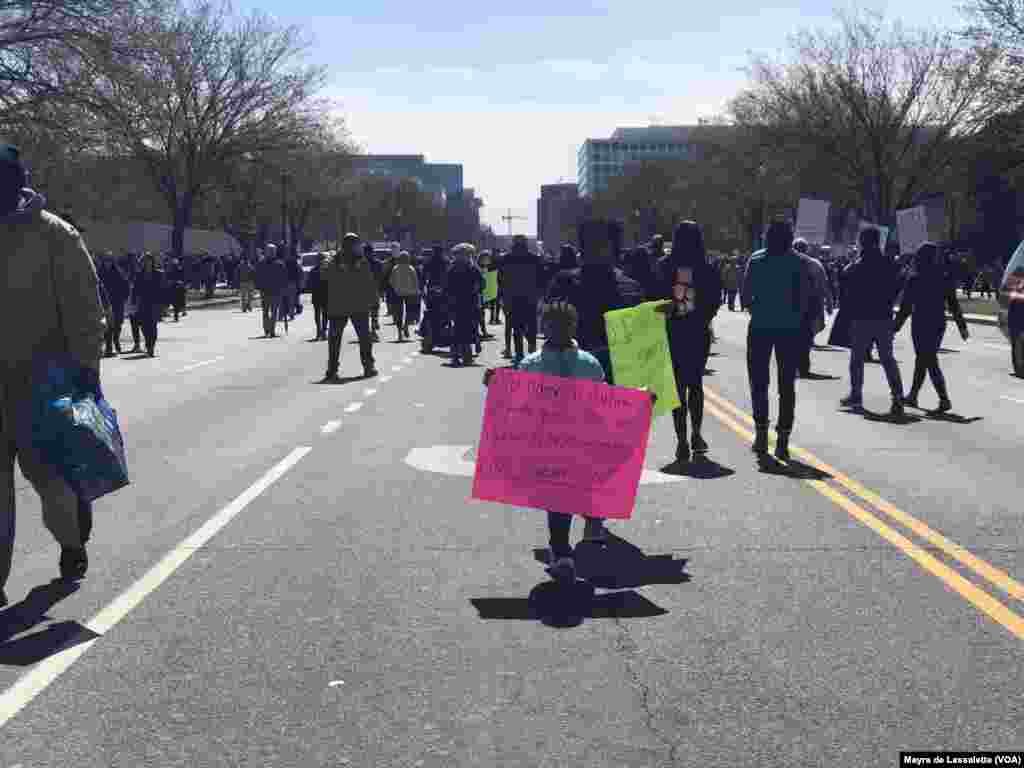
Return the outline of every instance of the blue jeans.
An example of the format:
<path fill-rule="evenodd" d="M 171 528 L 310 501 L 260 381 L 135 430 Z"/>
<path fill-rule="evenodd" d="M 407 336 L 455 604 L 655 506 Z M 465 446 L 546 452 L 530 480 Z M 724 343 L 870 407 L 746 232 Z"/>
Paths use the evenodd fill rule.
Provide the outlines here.
<path fill-rule="evenodd" d="M 853 344 L 850 361 L 851 396 L 858 400 L 862 397 L 865 360 L 873 344 L 877 343 L 879 357 L 884 369 L 893 400 L 901 400 L 903 396 L 903 388 L 900 371 L 893 352 L 894 329 L 893 318 L 858 319 L 854 322 L 852 330 Z"/>

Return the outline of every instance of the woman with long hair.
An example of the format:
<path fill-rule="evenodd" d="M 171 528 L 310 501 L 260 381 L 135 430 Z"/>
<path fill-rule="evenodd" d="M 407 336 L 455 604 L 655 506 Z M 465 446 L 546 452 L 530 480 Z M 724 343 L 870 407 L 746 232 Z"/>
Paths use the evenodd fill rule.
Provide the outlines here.
<path fill-rule="evenodd" d="M 691 454 L 703 455 L 709 450 L 702 433 L 704 403 L 703 380 L 710 344 L 711 322 L 719 308 L 722 286 L 719 274 L 708 262 L 701 229 L 695 221 L 684 221 L 675 228 L 671 254 L 661 259 L 659 263 L 663 296 L 671 300 L 666 306 L 668 339 L 681 406 L 672 412 L 677 436 L 676 460 L 681 463 L 689 461 Z M 691 440 L 687 434 L 687 414 L 690 421 Z"/>
<path fill-rule="evenodd" d="M 158 268 L 153 254 L 146 252 L 143 257 L 142 270 L 138 275 L 133 286 L 133 292 L 136 303 L 138 320 L 145 342 L 147 356 L 154 357 L 158 325 L 162 308 L 166 295 L 164 273 Z"/>
<path fill-rule="evenodd" d="M 935 243 L 927 242 L 920 246 L 915 257 L 914 272 L 907 283 L 896 321 L 897 333 L 907 318 L 913 314 L 911 332 L 916 358 L 911 390 L 903 399 L 904 405 L 918 409 L 918 397 L 926 376 L 929 376 L 939 398 L 938 413 L 951 411 L 946 381 L 939 364 L 938 352 L 941 347 L 946 327 L 946 307 L 953 316 L 965 342 L 970 336 L 955 290 L 955 285 L 949 278 Z"/>

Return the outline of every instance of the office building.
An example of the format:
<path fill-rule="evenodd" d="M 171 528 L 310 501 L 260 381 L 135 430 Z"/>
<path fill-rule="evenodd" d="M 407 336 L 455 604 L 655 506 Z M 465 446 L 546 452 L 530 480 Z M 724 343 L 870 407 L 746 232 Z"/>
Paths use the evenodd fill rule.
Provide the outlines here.
<path fill-rule="evenodd" d="M 684 159 L 690 156 L 693 149 L 691 134 L 698 126 L 652 126 L 644 128 L 618 128 L 609 139 L 587 139 L 578 151 L 578 165 L 577 169 L 578 189 L 580 197 L 591 197 L 607 188 L 610 178 L 622 175 L 627 165 L 633 162 Z"/>
<path fill-rule="evenodd" d="M 554 184 L 542 185 L 540 198 L 537 202 L 538 240 L 542 242 L 546 252 L 556 253 L 561 245 L 566 242 L 576 242 L 576 227 L 583 208 L 576 183 L 560 183 Z"/>
<path fill-rule="evenodd" d="M 413 179 L 426 191 L 444 203 L 450 198 L 461 198 L 463 191 L 463 168 L 461 164 L 442 164 L 426 163 L 423 155 L 353 155 L 352 159 L 353 169 L 356 175 L 366 175 Z"/>

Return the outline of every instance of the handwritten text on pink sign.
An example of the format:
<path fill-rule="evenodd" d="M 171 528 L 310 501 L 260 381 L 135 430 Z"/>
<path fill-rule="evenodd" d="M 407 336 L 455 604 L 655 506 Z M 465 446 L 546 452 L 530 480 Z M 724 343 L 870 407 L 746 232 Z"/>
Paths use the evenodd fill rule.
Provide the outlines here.
<path fill-rule="evenodd" d="M 499 369 L 492 378 L 486 402 L 473 486 L 472 498 L 565 513 L 607 518 L 630 519 L 644 462 L 651 422 L 651 399 L 647 392 L 588 381 Z"/>

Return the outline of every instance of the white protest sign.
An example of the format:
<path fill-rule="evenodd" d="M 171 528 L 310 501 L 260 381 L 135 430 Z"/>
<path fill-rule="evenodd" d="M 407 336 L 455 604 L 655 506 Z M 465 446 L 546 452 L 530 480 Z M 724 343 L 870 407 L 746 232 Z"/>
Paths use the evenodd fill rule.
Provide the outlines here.
<path fill-rule="evenodd" d="M 922 206 L 917 206 L 909 209 L 901 210 L 896 212 L 901 254 L 915 254 L 922 244 L 929 240 L 928 221 L 927 210 Z"/>
<path fill-rule="evenodd" d="M 796 238 L 804 238 L 809 244 L 822 245 L 827 241 L 828 227 L 828 217 L 830 206 L 830 202 L 802 197 L 799 201 L 795 234 Z"/>

